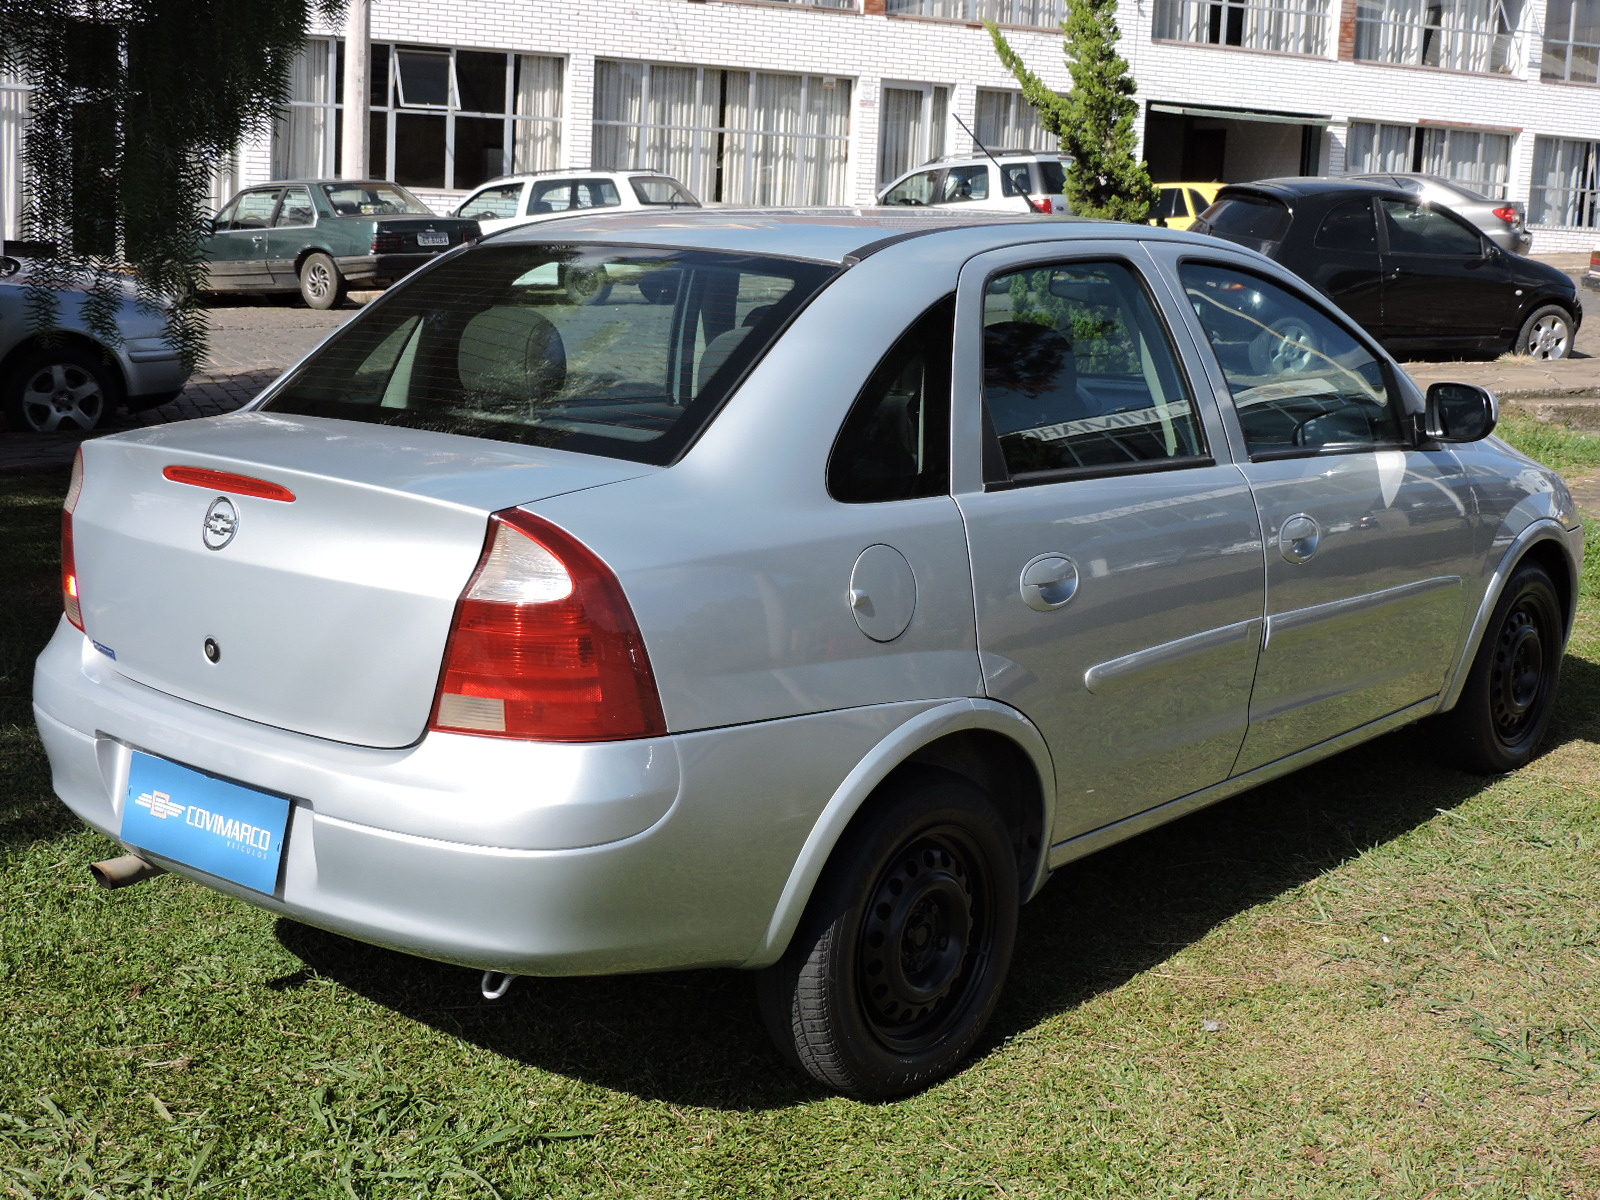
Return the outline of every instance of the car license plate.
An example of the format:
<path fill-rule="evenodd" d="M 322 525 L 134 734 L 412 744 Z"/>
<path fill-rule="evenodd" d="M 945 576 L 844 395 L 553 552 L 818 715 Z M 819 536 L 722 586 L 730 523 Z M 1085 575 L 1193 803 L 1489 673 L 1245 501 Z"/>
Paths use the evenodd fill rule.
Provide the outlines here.
<path fill-rule="evenodd" d="M 441 247 L 449 245 L 449 233 L 434 231 L 422 231 L 417 234 L 417 242 L 419 246 L 428 247 Z"/>
<path fill-rule="evenodd" d="M 223 780 L 173 762 L 135 751 L 132 756 L 120 838 L 129 844 L 269 895 L 276 890 L 290 803 L 287 799 Z"/>

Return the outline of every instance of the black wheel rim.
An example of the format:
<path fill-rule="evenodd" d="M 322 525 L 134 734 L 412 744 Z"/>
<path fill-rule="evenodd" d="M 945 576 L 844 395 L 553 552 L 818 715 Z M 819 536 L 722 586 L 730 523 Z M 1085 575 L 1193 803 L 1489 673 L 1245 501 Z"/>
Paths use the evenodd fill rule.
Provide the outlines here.
<path fill-rule="evenodd" d="M 1492 718 L 1497 738 L 1506 746 L 1517 746 L 1536 731 L 1546 706 L 1552 676 L 1550 648 L 1552 644 L 1550 615 L 1538 596 L 1523 596 L 1507 615 L 1500 629 L 1490 670 L 1489 689 Z"/>
<path fill-rule="evenodd" d="M 873 1034 L 888 1048 L 899 1053 L 916 1053 L 936 1044 L 963 1019 L 984 978 L 993 940 L 994 900 L 991 879 L 977 846 L 960 829 L 948 828 L 923 833 L 898 848 L 874 883 L 861 925 L 856 976 L 862 1011 Z"/>

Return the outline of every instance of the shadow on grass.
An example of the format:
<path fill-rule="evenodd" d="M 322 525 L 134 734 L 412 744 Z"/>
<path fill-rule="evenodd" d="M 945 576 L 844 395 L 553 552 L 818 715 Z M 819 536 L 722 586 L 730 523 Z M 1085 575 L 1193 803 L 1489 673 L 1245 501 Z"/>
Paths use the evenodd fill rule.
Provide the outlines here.
<path fill-rule="evenodd" d="M 1039 897 L 1024 909 L 1011 977 L 983 1048 L 1127 982 L 1238 913 L 1284 893 L 1466 801 L 1485 786 L 1484 780 L 1438 766 L 1429 758 L 1425 729 L 1403 730 L 1064 867 Z M 479 973 L 385 951 L 282 920 L 278 939 L 309 968 L 273 984 L 293 988 L 315 971 L 400 1014 L 527 1065 L 650 1099 L 728 1109 L 769 1109 L 804 1102 L 824 1094 L 790 1072 L 764 1037 L 748 974 L 726 970 L 605 978 L 519 979 L 505 999 L 490 1004 L 478 997 Z M 1600 737 L 1600 666 L 1569 658 L 1550 744 Z"/>

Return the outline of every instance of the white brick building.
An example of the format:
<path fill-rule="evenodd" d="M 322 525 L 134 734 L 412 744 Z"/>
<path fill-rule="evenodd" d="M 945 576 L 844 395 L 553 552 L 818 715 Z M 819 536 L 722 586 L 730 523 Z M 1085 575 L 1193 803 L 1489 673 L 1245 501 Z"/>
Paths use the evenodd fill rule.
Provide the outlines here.
<path fill-rule="evenodd" d="M 936 153 L 970 148 L 958 118 L 991 145 L 1047 144 L 977 19 L 1000 20 L 1013 47 L 1051 86 L 1066 88 L 1059 0 L 459 0 L 373 0 L 372 174 L 396 178 L 442 209 L 484 179 L 516 169 L 652 167 L 670 172 L 707 200 L 772 203 L 867 202 L 886 179 Z M 1138 83 L 1143 151 L 1157 180 L 1251 178 L 1364 170 L 1429 170 L 1491 194 L 1527 201 L 1537 251 L 1589 250 L 1600 234 L 1600 0 L 1125 0 L 1120 48 Z M 292 110 L 271 137 L 241 148 L 232 184 L 335 172 L 338 162 L 340 29 L 323 29 L 299 61 Z M 0 92 L 0 159 L 13 152 L 18 95 Z M 14 237 L 14 197 L 0 196 L 0 216 Z"/>

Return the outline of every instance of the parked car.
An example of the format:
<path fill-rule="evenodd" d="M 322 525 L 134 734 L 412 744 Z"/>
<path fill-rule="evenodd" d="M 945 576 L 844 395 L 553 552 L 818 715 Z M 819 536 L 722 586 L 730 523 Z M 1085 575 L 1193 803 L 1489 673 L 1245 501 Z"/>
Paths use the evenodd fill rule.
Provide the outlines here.
<path fill-rule="evenodd" d="M 1449 208 L 1479 228 L 1490 240 L 1505 250 L 1524 255 L 1533 241 L 1525 222 L 1525 205 L 1520 201 L 1490 198 L 1457 182 L 1429 173 L 1360 173 L 1349 177 L 1357 180 L 1394 185 L 1437 205 Z"/>
<path fill-rule="evenodd" d="M 1191 229 L 1256 249 L 1293 270 L 1334 301 L 1392 352 L 1400 356 L 1518 353 L 1544 360 L 1569 356 L 1583 314 L 1573 279 L 1550 265 L 1502 250 L 1459 215 L 1397 188 L 1353 180 L 1306 177 L 1227 186 Z"/>
<path fill-rule="evenodd" d="M 1219 182 L 1175 182 L 1156 184 L 1160 194 L 1149 218 L 1149 223 L 1179 230 L 1188 229 L 1196 218 L 1214 201 L 1223 184 Z"/>
<path fill-rule="evenodd" d="M 263 184 L 238 193 L 211 222 L 201 250 L 207 265 L 207 289 L 213 292 L 299 293 L 307 306 L 327 310 L 341 303 L 349 288 L 382 288 L 451 248 L 479 235 L 476 221 L 439 216 L 399 185 L 385 181 L 301 180 Z"/>
<path fill-rule="evenodd" d="M 829 1086 L 862 1097 L 897 1096 L 952 1072 L 976 1044 L 1009 968 L 1020 904 L 1074 858 L 1425 717 L 1431 747 L 1471 770 L 1505 772 L 1530 760 L 1545 729 L 1575 605 L 1583 531 L 1562 479 L 1491 436 L 1497 406 L 1483 388 L 1439 382 L 1424 394 L 1366 334 L 1279 264 L 1213 239 L 1132 224 L 944 214 L 708 211 L 583 218 L 500 233 L 400 284 L 237 413 L 87 442 L 75 464 L 63 517 L 64 618 L 36 666 L 34 707 L 58 794 L 83 820 L 135 852 L 96 866 L 112 882 L 170 869 L 285 917 L 485 972 L 491 997 L 515 974 L 617 973 L 704 966 L 753 968 L 766 1022 L 787 1058 Z M 551 280 L 553 263 L 610 279 L 608 300 L 575 301 Z"/>
<path fill-rule="evenodd" d="M 455 210 L 455 216 L 476 220 L 485 234 L 509 227 L 597 209 L 624 211 L 641 209 L 699 207 L 701 203 L 677 180 L 658 172 L 643 171 L 513 175 L 495 180 L 473 192 Z"/>
<path fill-rule="evenodd" d="M 1065 170 L 1069 159 L 1062 155 L 1020 150 L 996 150 L 992 159 L 982 154 L 944 157 L 904 174 L 878 193 L 877 202 L 881 205 L 925 207 L 951 205 L 974 211 L 1059 214 L 1071 212 L 1065 197 Z"/>
<path fill-rule="evenodd" d="M 1583 277 L 1582 282 L 1587 289 L 1600 290 L 1600 246 L 1595 249 L 1591 251 L 1588 269 Z"/>
<path fill-rule="evenodd" d="M 0 405 L 7 427 L 20 432 L 69 432 L 96 429 L 120 407 L 139 412 L 174 399 L 190 375 L 169 335 L 166 311 L 139 300 L 130 281 L 121 287 L 115 306 L 116 339 L 109 339 L 91 327 L 83 312 L 89 295 L 84 286 L 52 288 L 58 305 L 56 325 L 47 335 L 37 328 L 28 313 L 28 282 L 35 268 L 27 259 L 0 255 Z"/>

